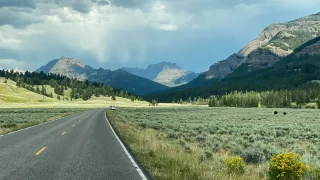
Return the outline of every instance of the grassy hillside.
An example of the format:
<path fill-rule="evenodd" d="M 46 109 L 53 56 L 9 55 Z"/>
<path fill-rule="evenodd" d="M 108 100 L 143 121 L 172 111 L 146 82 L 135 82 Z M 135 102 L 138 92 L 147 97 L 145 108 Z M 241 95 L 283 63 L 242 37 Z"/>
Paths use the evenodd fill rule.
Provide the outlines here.
<path fill-rule="evenodd" d="M 17 87 L 15 82 L 10 80 L 7 80 L 7 83 L 4 83 L 5 79 L 0 77 L 0 104 L 5 103 L 22 103 L 41 102 L 54 102 L 58 100 L 50 98 L 49 98 L 27 90 L 27 89 Z"/>
<path fill-rule="evenodd" d="M 57 99 L 58 95 L 54 92 L 54 88 L 53 88 L 49 85 L 44 85 L 45 88 L 47 93 L 49 94 L 52 93 L 54 98 Z M 64 96 L 68 98 L 69 100 L 70 98 L 71 89 L 69 87 L 66 91 L 65 89 L 63 93 L 64 95 Z M 38 86 L 40 90 L 42 87 L 42 86 Z M 37 87 L 36 85 L 35 87 Z"/>
<path fill-rule="evenodd" d="M 63 107 L 64 108 L 99 108 L 108 107 L 111 105 L 122 107 L 139 106 L 147 106 L 150 104 L 145 101 L 137 101 L 133 102 L 129 99 L 118 97 L 116 97 L 116 101 L 113 101 L 111 97 L 107 97 L 103 96 L 99 97 L 94 97 L 94 96 L 90 99 L 86 101 L 80 99 L 72 101 L 62 100 L 61 101 L 57 100 L 57 96 L 54 92 L 54 89 L 49 86 L 50 85 L 45 85 L 47 92 L 53 93 L 54 98 L 51 98 L 37 94 L 24 88 L 18 88 L 15 82 L 7 79 L 7 83 L 4 83 L 5 79 L 0 77 L 0 108 L 59 108 Z M 68 97 L 70 100 L 70 89 L 64 91 L 65 97 Z"/>

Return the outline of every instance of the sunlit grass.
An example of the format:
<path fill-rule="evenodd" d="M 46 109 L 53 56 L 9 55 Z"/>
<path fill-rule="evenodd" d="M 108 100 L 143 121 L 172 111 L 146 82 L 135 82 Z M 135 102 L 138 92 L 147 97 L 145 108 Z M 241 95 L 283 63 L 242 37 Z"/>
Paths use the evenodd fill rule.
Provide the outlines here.
<path fill-rule="evenodd" d="M 182 107 L 160 108 L 156 107 L 154 108 L 127 108 L 107 113 L 109 118 L 121 136 L 141 162 L 156 179 L 228 179 L 232 180 L 243 179 L 267 179 L 267 175 L 270 159 L 273 155 L 281 153 L 290 152 L 301 154 L 304 162 L 308 165 L 314 165 L 320 168 L 319 138 L 320 140 L 320 122 L 318 118 L 320 114 L 319 110 L 300 109 L 222 108 Z M 245 173 L 242 175 L 229 175 L 226 170 L 224 162 L 229 157 L 234 155 L 242 157 L 246 162 Z M 273 111 L 279 111 L 278 115 L 274 115 Z M 283 115 L 284 111 L 288 114 Z M 183 169 L 187 169 L 186 173 Z"/>
<path fill-rule="evenodd" d="M 1 103 L 21 103 L 40 102 L 38 101 L 45 102 L 54 102 L 57 100 L 55 99 L 49 98 L 35 93 L 23 88 L 18 88 L 15 83 L 14 81 L 8 80 L 7 79 L 7 83 L 4 83 L 5 78 L 0 78 L 0 105 L 1 107 Z"/>
<path fill-rule="evenodd" d="M 145 101 L 137 101 L 133 102 L 129 99 L 118 97 L 117 96 L 116 101 L 112 101 L 111 97 L 96 97 L 94 96 L 86 102 L 81 99 L 71 101 L 70 98 L 70 89 L 64 91 L 65 95 L 69 100 L 63 100 L 62 96 L 60 101 L 57 100 L 57 96 L 54 92 L 54 89 L 47 85 L 45 87 L 48 93 L 53 93 L 54 98 L 46 97 L 30 91 L 24 88 L 17 88 L 15 82 L 7 79 L 7 83 L 4 83 L 5 78 L 0 78 L 0 108 L 59 108 L 63 107 L 68 108 L 105 108 L 111 105 L 123 107 L 130 107 L 134 106 L 138 107 L 143 106 L 148 107 L 149 103 Z"/>

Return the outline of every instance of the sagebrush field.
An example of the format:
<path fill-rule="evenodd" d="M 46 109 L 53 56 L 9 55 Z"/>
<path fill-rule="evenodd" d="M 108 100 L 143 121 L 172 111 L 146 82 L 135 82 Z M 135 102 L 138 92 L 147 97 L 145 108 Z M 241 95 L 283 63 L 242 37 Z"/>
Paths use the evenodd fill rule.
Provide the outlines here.
<path fill-rule="evenodd" d="M 114 112 L 107 113 L 109 118 L 123 139 L 137 156 L 142 163 L 156 179 L 208 179 L 267 179 L 270 158 L 275 155 L 280 153 L 291 152 L 297 153 L 302 155 L 303 162 L 308 165 L 314 165 L 320 168 L 320 119 L 319 121 L 320 111 L 316 110 L 302 109 L 298 110 L 294 109 L 237 108 L 215 108 L 193 107 L 173 108 L 122 108 Z M 224 161 L 229 157 L 234 155 L 242 157 L 245 161 L 246 165 L 244 174 L 240 176 L 226 173 Z M 276 116 L 273 111 L 279 111 Z"/>
<path fill-rule="evenodd" d="M 21 129 L 39 124 L 45 122 L 58 119 L 59 118 L 63 117 L 76 113 L 81 112 L 86 110 L 84 109 L 0 109 L 0 135 L 4 134 Z"/>

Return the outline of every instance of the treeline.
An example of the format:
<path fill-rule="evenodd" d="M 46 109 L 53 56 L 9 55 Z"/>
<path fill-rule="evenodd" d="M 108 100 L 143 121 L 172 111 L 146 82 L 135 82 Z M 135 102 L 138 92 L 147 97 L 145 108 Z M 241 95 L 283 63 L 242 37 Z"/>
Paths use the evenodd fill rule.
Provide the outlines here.
<path fill-rule="evenodd" d="M 0 70 L 0 77 L 4 77 L 13 81 L 15 81 L 17 86 L 21 87 L 42 95 L 53 98 L 53 93 L 48 93 L 44 85 L 48 85 L 54 88 L 54 93 L 58 95 L 57 97 L 60 101 L 61 98 L 65 99 L 65 91 L 71 88 L 70 95 L 71 101 L 74 99 L 80 99 L 87 100 L 94 96 L 98 97 L 101 96 L 110 96 L 115 101 L 117 96 L 129 99 L 133 101 L 138 100 L 143 100 L 142 97 L 137 97 L 130 93 L 121 90 L 115 89 L 110 86 L 105 85 L 100 83 L 88 81 L 80 81 L 76 79 L 70 78 L 64 76 L 53 74 L 45 74 L 42 72 L 31 72 L 27 71 L 24 73 L 15 72 L 14 70 Z"/>
<path fill-rule="evenodd" d="M 317 103 L 320 108 L 320 83 L 313 82 L 294 90 L 284 90 L 274 91 L 256 92 L 252 91 L 248 92 L 241 92 L 237 91 L 221 96 L 212 96 L 209 102 L 209 107 L 256 107 L 279 108 L 298 108 L 308 103 L 313 102 Z"/>

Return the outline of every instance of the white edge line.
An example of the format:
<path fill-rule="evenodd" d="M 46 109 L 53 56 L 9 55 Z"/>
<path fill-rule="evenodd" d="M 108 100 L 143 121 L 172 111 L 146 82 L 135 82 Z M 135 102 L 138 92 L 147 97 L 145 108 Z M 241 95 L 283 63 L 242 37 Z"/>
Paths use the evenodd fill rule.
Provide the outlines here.
<path fill-rule="evenodd" d="M 107 118 L 106 113 L 105 114 L 105 118 L 109 125 L 112 131 L 116 138 L 119 142 L 123 149 L 133 165 L 136 169 L 140 176 L 141 176 L 142 180 L 148 180 L 143 172 L 135 161 L 132 157 L 131 155 L 126 148 L 114 130 L 112 126 Z"/>
<path fill-rule="evenodd" d="M 49 123 L 59 120 L 66 118 L 70 116 L 74 115 L 76 114 L 73 114 L 63 117 L 53 120 L 38 124 L 38 125 L 33 126 L 25 128 L 15 131 L 13 131 L 13 132 L 1 135 L 0 136 L 1 137 L 12 134 L 22 131 L 33 128 L 39 126 Z"/>

